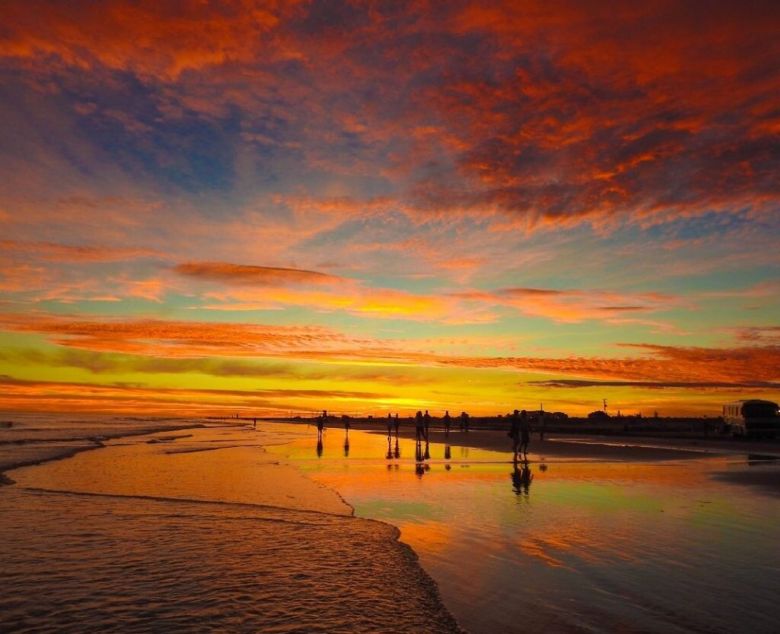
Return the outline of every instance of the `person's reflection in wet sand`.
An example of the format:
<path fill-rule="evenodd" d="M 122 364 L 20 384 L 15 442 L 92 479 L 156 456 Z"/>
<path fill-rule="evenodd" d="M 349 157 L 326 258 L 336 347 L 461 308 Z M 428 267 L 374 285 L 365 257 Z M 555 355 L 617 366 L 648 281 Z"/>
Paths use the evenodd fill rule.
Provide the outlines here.
<path fill-rule="evenodd" d="M 349 455 L 350 448 L 349 437 L 349 428 L 346 428 L 345 433 L 344 446 L 343 444 L 344 453 L 344 457 L 348 457 Z"/>
<path fill-rule="evenodd" d="M 387 451 L 385 457 L 388 461 L 394 458 L 391 442 L 392 443 L 391 437 L 392 436 L 388 435 L 387 440 Z"/>
<path fill-rule="evenodd" d="M 515 460 L 513 462 L 513 471 L 511 475 L 512 478 L 513 490 L 517 496 L 522 494 L 528 496 L 531 484 L 533 480 L 533 476 L 527 458 L 521 461 Z"/>
<path fill-rule="evenodd" d="M 448 443 L 447 445 L 445 445 L 444 453 L 444 457 L 447 461 L 451 459 L 451 447 Z"/>
<path fill-rule="evenodd" d="M 322 456 L 323 452 L 323 443 L 322 436 L 320 435 L 317 442 L 316 449 L 317 456 L 318 458 Z"/>
<path fill-rule="evenodd" d="M 420 440 L 417 439 L 415 449 L 415 473 L 418 478 L 422 478 L 425 472 L 424 459 L 422 444 Z"/>
<path fill-rule="evenodd" d="M 426 439 L 425 444 L 424 457 L 425 461 L 430 459 L 430 453 L 429 442 L 427 438 Z"/>
<path fill-rule="evenodd" d="M 396 434 L 394 450 L 393 454 L 396 459 L 399 459 L 401 455 L 400 451 L 399 442 L 398 436 Z"/>

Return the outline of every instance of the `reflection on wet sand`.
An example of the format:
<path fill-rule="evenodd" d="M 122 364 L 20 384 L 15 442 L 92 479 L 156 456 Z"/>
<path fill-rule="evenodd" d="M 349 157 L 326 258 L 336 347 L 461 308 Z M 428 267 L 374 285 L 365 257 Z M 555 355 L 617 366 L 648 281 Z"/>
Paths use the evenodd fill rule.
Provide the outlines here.
<path fill-rule="evenodd" d="M 425 461 L 430 460 L 430 446 L 426 437 L 424 444 L 424 449 L 422 441 L 418 439 L 416 442 L 415 451 L 415 474 L 420 478 L 428 471 L 430 470 L 430 465 Z"/>
<path fill-rule="evenodd" d="M 513 470 L 511 475 L 513 490 L 517 496 L 522 494 L 528 497 L 530 486 L 534 476 L 531 472 L 528 459 L 526 458 L 519 462 L 516 458 L 513 462 Z"/>
<path fill-rule="evenodd" d="M 621 448 L 613 461 L 603 458 L 614 451 L 597 449 L 591 458 L 580 444 L 574 457 L 566 446 L 561 456 L 554 454 L 560 443 L 533 443 L 526 459 L 511 462 L 511 446 L 501 452 L 465 447 L 453 451 L 445 435 L 426 446 L 423 440 L 401 439 L 399 446 L 415 459 L 389 461 L 385 469 L 377 470 L 379 454 L 386 458 L 389 445 L 384 437 L 362 433 L 353 438 L 348 471 L 338 455 L 309 466 L 310 477 L 339 491 L 355 508 L 356 515 L 384 520 L 401 528 L 401 539 L 412 546 L 439 584 L 444 598 L 465 628 L 475 633 L 514 630 L 519 622 L 530 631 L 636 631 L 638 623 L 645 631 L 740 631 L 771 632 L 780 614 L 771 588 L 780 586 L 780 561 L 774 538 L 780 507 L 774 498 L 714 480 L 720 472 L 745 473 L 749 470 L 777 470 L 771 463 L 753 466 L 730 457 L 692 457 L 691 452 L 677 452 L 681 459 L 647 460 L 647 450 L 637 449 L 640 462 L 629 461 L 630 448 Z M 758 587 L 743 578 L 747 571 L 767 581 Z M 534 583 L 516 584 L 519 576 Z M 532 452 L 543 446 L 544 456 Z M 685 599 L 695 593 L 696 604 Z M 288 445 L 287 456 L 298 450 Z"/>
<path fill-rule="evenodd" d="M 101 486 L 107 493 L 77 493 L 70 490 L 44 491 L 19 485 L 4 487 L 0 499 L 0 568 L 4 577 L 0 603 L 0 632 L 202 631 L 311 632 L 317 631 L 454 632 L 457 626 L 439 602 L 437 591 L 408 548 L 397 541 L 397 531 L 392 526 L 353 517 L 340 501 L 341 514 L 198 497 L 220 490 L 204 488 L 206 472 L 239 486 L 248 477 L 253 488 L 273 491 L 292 478 L 304 487 L 308 482 L 293 469 L 282 469 L 279 481 L 257 479 L 258 448 L 167 454 L 143 442 L 134 446 L 113 447 L 76 457 L 87 472 L 48 470 L 69 460 L 26 470 L 25 480 L 47 488 Z M 309 482 L 313 495 L 326 502 L 308 505 L 327 509 L 336 494 Z M 167 478 L 190 483 L 181 499 L 171 498 Z M 150 478 L 130 496 L 120 485 L 124 476 L 139 481 Z M 156 480 L 147 467 L 168 464 L 164 479 Z M 274 501 L 298 503 L 283 496 Z"/>

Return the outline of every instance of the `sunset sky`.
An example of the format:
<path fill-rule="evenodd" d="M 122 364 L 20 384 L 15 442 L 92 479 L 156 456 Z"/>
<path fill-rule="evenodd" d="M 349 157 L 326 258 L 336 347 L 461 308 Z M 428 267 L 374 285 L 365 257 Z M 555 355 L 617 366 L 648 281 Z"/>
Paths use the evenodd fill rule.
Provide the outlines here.
<path fill-rule="evenodd" d="M 717 415 L 723 402 L 740 398 L 780 398 L 780 12 L 776 1 L 305 2 L 61 1 L 11 0 L 0 3 L 0 410 L 271 415 L 317 411 L 382 415 L 390 411 L 500 413 L 516 407 L 587 414 L 607 399 L 610 412 Z"/>

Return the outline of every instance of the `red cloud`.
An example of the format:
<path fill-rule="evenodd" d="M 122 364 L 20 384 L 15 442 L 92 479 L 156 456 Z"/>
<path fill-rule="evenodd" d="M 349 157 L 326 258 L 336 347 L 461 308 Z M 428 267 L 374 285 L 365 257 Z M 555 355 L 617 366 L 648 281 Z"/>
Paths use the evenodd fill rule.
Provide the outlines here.
<path fill-rule="evenodd" d="M 73 2 L 66 7 L 54 0 L 39 2 L 34 7 L 21 3 L 5 2 L 2 12 L 5 28 L 4 37 L 0 43 L 0 54 L 17 59 L 57 57 L 65 63 L 83 69 L 93 69 L 97 64 L 113 69 L 173 79 L 188 70 L 208 68 L 231 62 L 252 60 L 280 21 L 282 13 L 294 11 L 296 1 L 275 2 L 227 3 L 221 6 L 198 2 L 179 3 L 168 0 L 148 0 L 134 3 L 107 1 L 98 8 L 87 2 Z"/>
<path fill-rule="evenodd" d="M 684 215 L 740 210 L 771 211 L 779 200 L 776 95 L 780 85 L 774 2 L 736 3 L 716 0 L 703 9 L 670 0 L 652 0 L 639 5 L 565 1 L 541 3 L 397 3 L 369 7 L 347 3 L 195 3 L 105 1 L 102 5 L 4 2 L 0 53 L 8 64 L 47 78 L 40 83 L 50 91 L 72 69 L 131 74 L 149 86 L 159 118 L 139 119 L 135 112 L 78 103 L 85 116 L 103 116 L 142 136 L 156 125 L 190 113 L 221 120 L 241 112 L 243 141 L 275 149 L 283 163 L 336 177 L 380 176 L 393 182 L 404 213 L 503 213 L 524 227 L 590 222 L 603 227 L 627 219 L 651 225 Z M 383 198 L 367 204 L 370 213 L 383 213 Z M 264 124 L 278 120 L 284 135 Z M 335 214 L 353 214 L 353 210 L 336 205 Z"/>

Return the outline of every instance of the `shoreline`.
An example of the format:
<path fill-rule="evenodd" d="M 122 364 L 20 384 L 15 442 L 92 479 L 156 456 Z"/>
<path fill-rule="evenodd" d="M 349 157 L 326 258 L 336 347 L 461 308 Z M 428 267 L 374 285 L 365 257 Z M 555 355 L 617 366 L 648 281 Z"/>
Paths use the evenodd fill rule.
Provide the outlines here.
<path fill-rule="evenodd" d="M 84 505 L 102 504 L 123 505 L 126 501 L 137 500 L 153 504 L 198 504 L 213 505 L 220 509 L 234 507 L 244 509 L 237 514 L 261 520 L 261 524 L 269 522 L 284 525 L 298 525 L 302 523 L 335 523 L 343 528 L 341 539 L 351 542 L 355 557 L 368 561 L 377 556 L 377 547 L 385 552 L 381 557 L 392 563 L 396 575 L 402 570 L 411 583 L 404 592 L 409 609 L 418 609 L 420 622 L 426 622 L 425 630 L 435 632 L 464 632 L 443 600 L 437 583 L 422 565 L 418 553 L 402 540 L 399 527 L 384 521 L 356 516 L 354 508 L 339 491 L 314 482 L 296 465 L 275 462 L 270 478 L 280 468 L 294 468 L 301 478 L 338 498 L 345 508 L 345 513 L 336 514 L 319 509 L 214 499 L 199 499 L 199 492 L 193 492 L 193 498 L 164 495 L 136 495 L 123 492 L 105 492 L 82 490 L 66 481 L 63 489 L 38 487 L 25 482 L 22 477 L 19 484 L 8 478 L 6 484 L 18 484 L 13 493 L 53 496 L 74 496 Z M 134 430 L 130 433 L 101 434 L 99 438 L 67 439 L 72 441 L 91 442 L 89 446 L 71 447 L 54 455 L 35 460 L 21 461 L 5 469 L 9 471 L 25 467 L 41 467 L 97 449 L 112 449 L 103 441 L 142 436 L 151 436 L 150 440 L 136 446 L 113 445 L 120 451 L 136 452 L 147 445 L 157 446 L 161 443 L 176 445 L 181 438 L 186 444 L 188 436 L 171 436 L 175 431 L 206 429 L 228 429 L 239 434 L 243 431 L 252 431 L 243 420 L 240 424 L 215 421 L 215 424 L 193 424 L 157 429 Z M 331 560 L 331 573 L 344 583 L 354 584 L 359 580 L 351 578 L 351 570 Z M 374 533 L 377 540 L 372 547 L 367 544 L 357 548 L 353 543 L 366 533 Z M 122 465 L 114 464 L 116 453 L 103 459 L 103 463 L 123 472 Z M 393 610 L 387 609 L 381 614 L 377 613 L 378 623 L 393 616 Z M 318 539 L 304 539 L 309 549 L 320 550 Z M 221 454 L 216 449 L 239 449 L 234 444 L 205 452 L 211 454 Z M 101 463 L 98 456 L 83 464 Z M 165 461 L 170 454 L 164 451 L 158 458 Z M 245 448 L 265 447 L 267 443 L 245 446 Z M 415 631 L 407 626 L 398 631 Z M 297 562 L 287 562 L 295 567 Z M 56 505 L 51 511 L 57 512 Z M 273 478 L 268 483 L 273 486 Z"/>
<path fill-rule="evenodd" d="M 148 428 L 140 430 L 129 430 L 124 432 L 75 437 L 58 437 L 47 439 L 25 439 L 0 441 L 0 446 L 38 446 L 44 449 L 46 444 L 67 443 L 90 443 L 83 446 L 63 447 L 58 450 L 54 447 L 49 447 L 53 450 L 51 455 L 13 461 L 0 459 L 0 486 L 15 485 L 15 481 L 6 473 L 20 468 L 36 466 L 73 457 L 80 453 L 106 447 L 105 441 L 152 434 L 206 428 L 205 424 L 199 423 L 185 425 L 157 428 Z"/>

